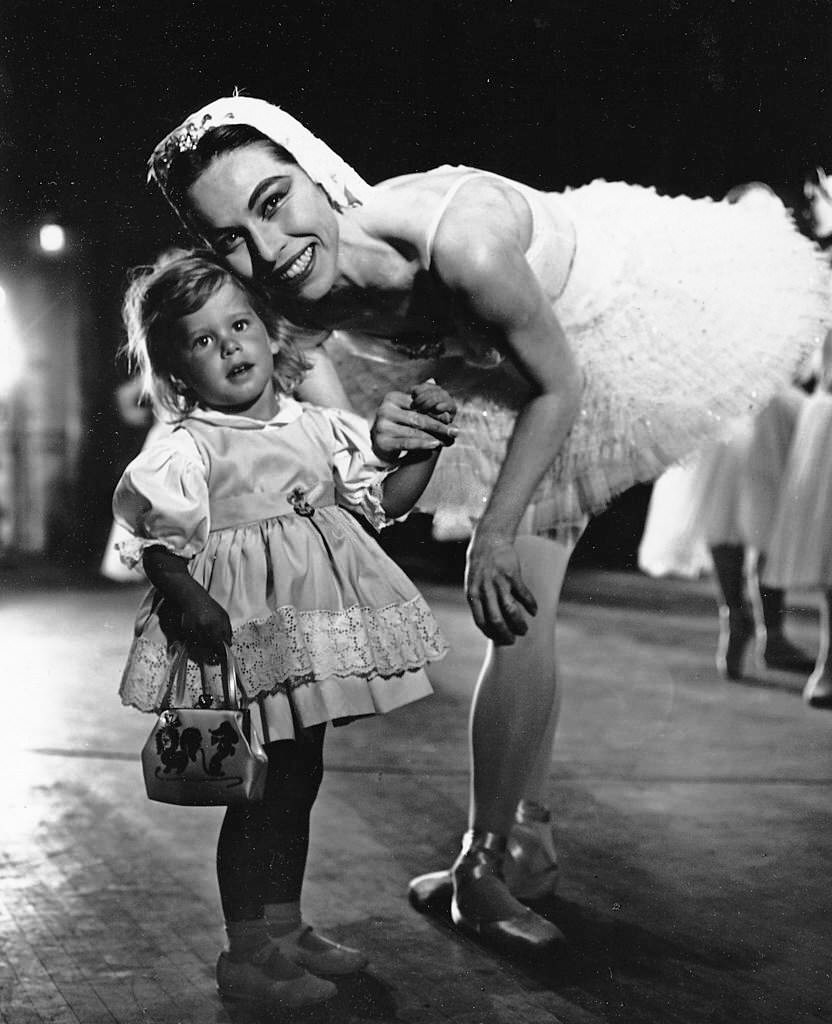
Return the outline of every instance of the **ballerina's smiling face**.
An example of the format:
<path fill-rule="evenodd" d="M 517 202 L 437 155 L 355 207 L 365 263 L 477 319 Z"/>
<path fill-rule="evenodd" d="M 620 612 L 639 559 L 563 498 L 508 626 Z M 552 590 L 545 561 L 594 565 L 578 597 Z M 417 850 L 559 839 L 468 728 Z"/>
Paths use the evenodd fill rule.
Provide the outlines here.
<path fill-rule="evenodd" d="M 214 249 L 243 277 L 256 279 L 301 303 L 317 301 L 330 291 L 336 279 L 339 231 L 337 217 L 325 193 L 297 164 L 280 159 L 267 143 L 255 143 L 217 156 L 202 172 L 186 193 L 189 210 L 189 220 Z"/>

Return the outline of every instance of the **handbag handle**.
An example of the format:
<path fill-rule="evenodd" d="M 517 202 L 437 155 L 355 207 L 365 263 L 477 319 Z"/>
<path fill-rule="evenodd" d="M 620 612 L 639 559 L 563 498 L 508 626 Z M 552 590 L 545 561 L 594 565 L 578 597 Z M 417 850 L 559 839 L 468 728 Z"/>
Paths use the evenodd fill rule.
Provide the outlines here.
<path fill-rule="evenodd" d="M 184 705 L 189 651 L 186 642 L 178 642 L 168 675 L 157 696 L 156 706 L 161 711 Z M 222 646 L 223 655 L 220 662 L 224 705 L 229 710 L 244 710 L 248 705 L 248 699 L 239 682 L 239 671 L 236 659 L 229 645 L 223 641 Z M 197 661 L 200 671 L 203 694 L 207 696 L 205 681 L 205 664 Z"/>

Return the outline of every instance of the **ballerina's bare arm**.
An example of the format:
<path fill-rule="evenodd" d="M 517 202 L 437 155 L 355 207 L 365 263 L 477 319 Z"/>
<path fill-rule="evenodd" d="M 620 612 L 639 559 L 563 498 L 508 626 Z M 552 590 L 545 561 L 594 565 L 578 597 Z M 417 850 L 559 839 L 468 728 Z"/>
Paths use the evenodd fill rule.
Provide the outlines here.
<path fill-rule="evenodd" d="M 580 406 L 581 374 L 567 339 L 525 257 L 530 230 L 530 214 L 516 203 L 517 192 L 507 201 L 503 186 L 478 185 L 461 191 L 442 219 L 433 250 L 433 269 L 473 318 L 494 331 L 518 370 L 529 380 L 536 392 L 519 414 L 498 478 L 468 551 L 465 592 L 478 628 L 498 644 L 511 644 L 528 630 L 525 614 L 536 614 L 535 599 L 523 582 L 513 543 L 522 517 L 536 487 L 568 433 Z"/>
<path fill-rule="evenodd" d="M 323 407 L 351 409 L 351 403 L 330 358 L 322 345 L 318 346 L 304 352 L 310 368 L 296 389 L 296 395 L 298 399 Z"/>

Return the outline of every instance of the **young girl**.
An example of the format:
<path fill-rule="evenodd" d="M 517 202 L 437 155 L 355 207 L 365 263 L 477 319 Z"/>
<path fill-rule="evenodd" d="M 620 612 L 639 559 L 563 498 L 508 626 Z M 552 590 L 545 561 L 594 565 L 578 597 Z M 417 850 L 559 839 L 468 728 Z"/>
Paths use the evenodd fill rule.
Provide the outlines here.
<path fill-rule="evenodd" d="M 124 302 L 129 352 L 155 405 L 177 421 L 171 432 L 141 454 L 126 470 L 113 497 L 116 520 L 134 536 L 121 549 L 127 563 L 141 561 L 153 586 L 142 605 L 120 692 L 123 702 L 149 712 L 170 667 L 172 642 L 184 639 L 194 653 L 215 654 L 224 642 L 233 644 L 246 693 L 258 703 L 270 768 L 264 801 L 227 808 L 218 842 L 217 871 L 229 945 L 216 966 L 221 994 L 296 1009 L 334 996 L 335 985 L 316 976 L 349 974 L 365 966 L 365 956 L 316 934 L 301 919 L 300 899 L 309 839 L 309 817 L 323 773 L 322 748 L 326 722 L 387 711 L 431 693 L 424 665 L 443 656 L 447 646 L 422 596 L 358 522 L 359 515 L 377 529 L 411 508 L 429 479 L 440 447 L 388 464 L 374 456 L 365 421 L 350 413 L 301 404 L 288 395 L 304 372 L 304 359 L 290 345 L 279 342 L 257 297 L 209 255 L 179 251 L 133 279 Z M 456 408 L 445 392 L 430 382 L 413 388 L 413 408 L 449 423 Z M 187 690 L 194 703 L 200 691 L 198 667 L 191 664 Z"/>

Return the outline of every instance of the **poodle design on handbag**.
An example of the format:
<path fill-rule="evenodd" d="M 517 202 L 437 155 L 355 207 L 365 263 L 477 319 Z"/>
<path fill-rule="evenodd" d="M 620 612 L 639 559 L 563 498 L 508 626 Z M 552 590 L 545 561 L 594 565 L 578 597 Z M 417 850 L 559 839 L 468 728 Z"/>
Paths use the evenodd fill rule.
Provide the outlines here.
<path fill-rule="evenodd" d="M 157 731 L 156 738 L 156 748 L 163 774 L 175 773 L 181 776 L 186 770 L 189 763 L 196 763 L 199 756 L 205 774 L 214 777 L 224 777 L 222 764 L 225 759 L 234 755 L 240 736 L 231 723 L 227 721 L 223 722 L 216 728 L 209 730 L 211 746 L 216 748 L 208 761 L 206 757 L 206 752 L 203 746 L 203 737 L 199 729 L 192 727 L 181 729 L 181 723 L 175 713 L 168 712 L 165 726 Z"/>

